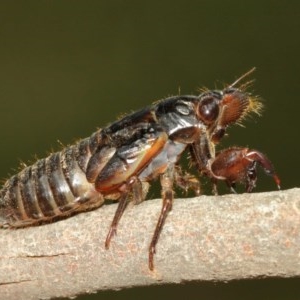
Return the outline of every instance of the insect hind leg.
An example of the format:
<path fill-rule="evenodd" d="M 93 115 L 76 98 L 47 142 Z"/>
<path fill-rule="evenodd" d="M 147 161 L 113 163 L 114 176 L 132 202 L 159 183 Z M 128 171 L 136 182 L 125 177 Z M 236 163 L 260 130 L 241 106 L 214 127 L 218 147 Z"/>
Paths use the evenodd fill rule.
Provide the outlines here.
<path fill-rule="evenodd" d="M 130 201 L 134 204 L 138 204 L 142 202 L 145 198 L 146 194 L 148 190 L 148 186 L 143 184 L 137 177 L 133 176 L 127 181 L 127 183 L 122 187 L 121 196 L 119 200 L 118 206 L 116 211 L 108 233 L 106 238 L 105 245 L 105 249 L 109 249 L 110 244 L 111 240 L 117 233 L 117 228 L 120 220 L 122 216 Z"/>
<path fill-rule="evenodd" d="M 168 214 L 171 210 L 172 208 L 174 192 L 173 189 L 174 174 L 175 170 L 174 169 L 174 165 L 170 165 L 165 173 L 161 175 L 161 179 L 162 193 L 163 203 L 160 215 L 150 244 L 149 249 L 149 258 L 148 265 L 149 263 L 149 268 L 152 272 L 154 269 L 154 256 L 156 252 L 156 245 Z"/>

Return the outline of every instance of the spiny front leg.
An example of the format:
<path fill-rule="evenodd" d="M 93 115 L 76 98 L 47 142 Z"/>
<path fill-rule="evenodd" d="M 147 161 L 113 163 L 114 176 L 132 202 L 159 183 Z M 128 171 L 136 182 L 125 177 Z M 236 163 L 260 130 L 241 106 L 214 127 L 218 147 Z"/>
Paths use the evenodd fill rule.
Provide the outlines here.
<path fill-rule="evenodd" d="M 269 159 L 265 155 L 260 152 L 256 150 L 251 150 L 247 148 L 242 148 L 234 147 L 221 151 L 211 162 L 211 170 L 214 176 L 212 179 L 216 189 L 216 184 L 218 180 L 224 180 L 228 185 L 233 192 L 235 191 L 234 188 L 236 183 L 240 183 L 245 184 L 247 192 L 251 192 L 256 185 L 257 177 L 257 170 L 256 172 L 257 165 L 260 165 L 264 170 L 266 174 L 272 176 L 279 190 L 280 188 L 280 180 L 275 171 Z"/>
<path fill-rule="evenodd" d="M 169 165 L 167 170 L 166 171 L 161 177 L 162 195 L 163 203 L 161 211 L 150 245 L 149 250 L 149 269 L 152 270 L 154 269 L 154 262 L 153 264 L 154 255 L 156 252 L 156 245 L 158 241 L 161 232 L 166 219 L 168 214 L 171 210 L 172 209 L 173 197 L 174 192 L 173 191 L 174 171 L 175 173 L 174 167 L 173 163 L 172 165 Z"/>

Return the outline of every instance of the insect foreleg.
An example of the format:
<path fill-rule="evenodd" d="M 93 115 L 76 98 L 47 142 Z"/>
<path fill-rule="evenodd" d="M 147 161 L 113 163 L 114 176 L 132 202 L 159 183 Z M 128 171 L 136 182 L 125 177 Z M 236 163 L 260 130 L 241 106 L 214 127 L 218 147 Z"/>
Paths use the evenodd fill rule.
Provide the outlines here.
<path fill-rule="evenodd" d="M 216 190 L 217 181 L 221 180 L 225 181 L 233 193 L 236 183 L 241 183 L 245 185 L 247 192 L 251 192 L 256 185 L 257 177 L 257 170 L 256 172 L 257 164 L 261 166 L 267 174 L 272 176 L 279 190 L 280 188 L 280 180 L 275 172 L 271 162 L 265 155 L 260 152 L 256 150 L 245 148 L 234 147 L 232 148 L 226 149 L 217 154 L 215 158 L 210 161 L 211 169 L 214 175 L 212 179 L 214 186 L 215 192 Z"/>

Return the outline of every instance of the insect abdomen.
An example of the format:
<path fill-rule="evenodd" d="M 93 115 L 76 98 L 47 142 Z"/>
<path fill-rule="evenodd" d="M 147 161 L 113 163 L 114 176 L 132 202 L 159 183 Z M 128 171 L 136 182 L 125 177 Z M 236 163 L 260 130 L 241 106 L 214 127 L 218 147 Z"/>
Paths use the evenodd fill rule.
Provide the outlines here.
<path fill-rule="evenodd" d="M 22 227 L 50 220 L 57 217 L 61 217 L 80 211 L 100 206 L 104 200 L 101 194 L 96 191 L 93 183 L 88 182 L 85 172 L 87 164 L 91 156 L 90 148 L 91 144 L 95 139 L 95 134 L 91 138 L 85 139 L 73 146 L 66 147 L 63 151 L 51 154 L 49 157 L 39 160 L 31 166 L 27 167 L 7 181 L 0 193 L 0 227 Z"/>

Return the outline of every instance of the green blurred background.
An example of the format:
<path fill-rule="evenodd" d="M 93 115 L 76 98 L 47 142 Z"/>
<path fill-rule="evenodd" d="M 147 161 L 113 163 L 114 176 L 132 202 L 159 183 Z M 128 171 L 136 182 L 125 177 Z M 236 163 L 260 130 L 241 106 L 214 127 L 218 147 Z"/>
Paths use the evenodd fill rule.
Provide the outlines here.
<path fill-rule="evenodd" d="M 254 66 L 258 68 L 253 76 L 256 80 L 252 90 L 264 99 L 265 109 L 262 117 L 245 122 L 246 128 L 234 127 L 229 130 L 230 136 L 222 143 L 222 147 L 233 145 L 251 146 L 269 155 L 281 177 L 283 189 L 298 186 L 300 99 L 299 93 L 300 5 L 299 1 L 179 1 L 42 1 L 1 1 L 0 6 L 0 89 L 1 162 L 0 177 L 4 178 L 23 161 L 32 161 L 34 156 L 43 157 L 50 149 L 59 150 L 57 139 L 64 144 L 73 143 L 77 138 L 89 136 L 97 127 L 101 127 L 116 119 L 120 114 L 141 108 L 158 99 L 179 93 L 184 94 L 197 93 L 197 87 L 222 88 L 224 83 L 230 83 Z M 115 292 L 105 292 L 78 299 L 123 299 L 163 297 L 179 299 L 184 297 L 206 299 L 300 299 L 300 279 L 288 280 L 270 279 L 226 283 L 188 283 L 177 286 L 163 286 L 139 288 Z M 268 177 L 260 176 L 257 191 L 273 190 L 276 186 Z"/>

